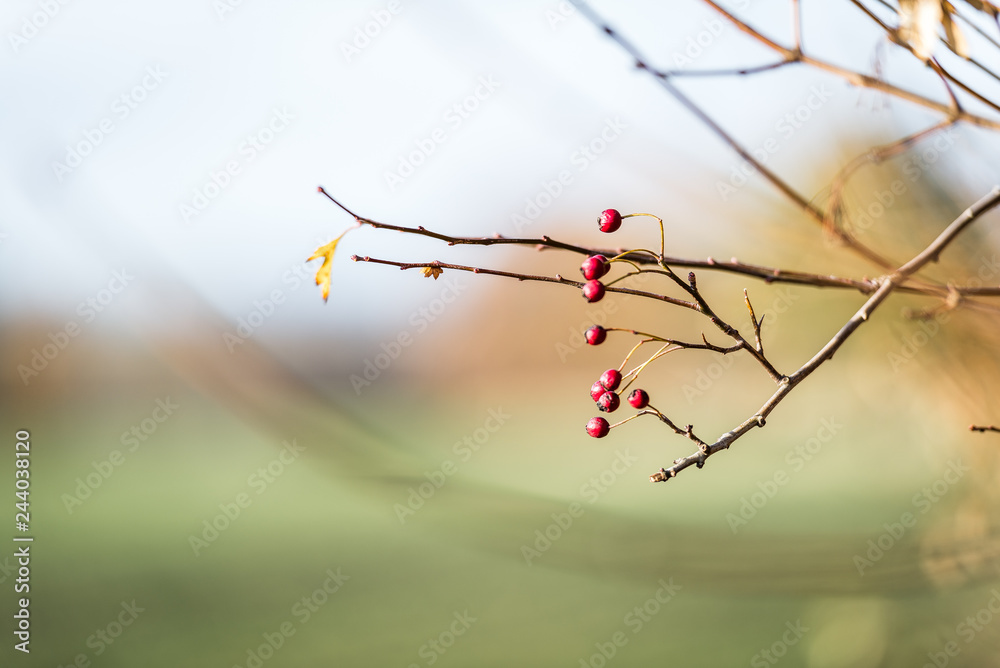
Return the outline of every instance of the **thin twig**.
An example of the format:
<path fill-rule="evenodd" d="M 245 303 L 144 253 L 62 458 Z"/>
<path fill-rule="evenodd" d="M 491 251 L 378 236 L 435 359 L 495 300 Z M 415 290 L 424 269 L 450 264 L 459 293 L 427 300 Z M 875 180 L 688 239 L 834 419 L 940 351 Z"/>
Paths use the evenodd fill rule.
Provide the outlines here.
<path fill-rule="evenodd" d="M 755 337 L 756 348 L 761 355 L 764 354 L 761 336 L 761 324 L 763 321 L 763 314 L 759 320 L 757 319 L 751 302 L 746 289 L 744 289 L 745 304 L 749 312 L 753 326 Z"/>
<path fill-rule="evenodd" d="M 1000 432 L 1000 427 L 995 426 L 991 425 L 985 426 L 970 425 L 969 430 L 975 432 Z"/>
<path fill-rule="evenodd" d="M 955 15 L 976 32 L 998 49 L 1000 49 L 1000 42 L 994 37 L 981 28 L 977 23 L 966 17 L 962 14 L 956 11 Z M 1000 28 L 1000 17 L 993 13 L 993 18 L 998 24 L 998 28 Z"/>
<path fill-rule="evenodd" d="M 881 278 L 881 285 L 850 320 L 808 361 L 788 378 L 757 412 L 734 429 L 724 434 L 706 449 L 675 460 L 671 467 L 662 469 L 650 477 L 651 482 L 665 482 L 692 465 L 703 466 L 707 458 L 717 452 L 728 448 L 737 440 L 755 427 L 763 427 L 768 416 L 793 389 L 833 356 L 846 341 L 871 315 L 896 287 L 926 264 L 937 261 L 940 254 L 953 240 L 973 222 L 1000 203 L 1000 186 L 996 186 L 991 192 L 965 211 L 920 253 L 889 275 Z"/>
<path fill-rule="evenodd" d="M 920 106 L 939 112 L 947 116 L 952 114 L 952 110 L 949 106 L 881 80 L 801 53 L 801 62 L 835 75 L 854 85 L 878 90 Z M 793 50 L 783 46 L 759 32 L 712 0 L 701 0 L 729 20 L 734 26 L 760 43 L 778 52 L 787 57 Z M 957 119 L 976 126 L 1000 130 L 1000 120 L 991 119 L 962 110 Z M 962 87 L 961 83 L 950 77 L 953 82 Z M 996 106 L 987 100 L 983 100 L 991 106 Z"/>
<path fill-rule="evenodd" d="M 728 336 L 732 338 L 739 346 L 747 351 L 765 370 L 772 379 L 777 383 L 783 382 L 785 376 L 779 372 L 765 356 L 761 350 L 752 345 L 733 327 L 720 317 L 703 296 L 698 289 L 694 272 L 689 272 L 687 282 L 674 274 L 665 262 L 661 262 L 661 266 L 679 286 L 689 294 L 699 306 L 699 311 L 709 319 L 711 323 Z"/>
<path fill-rule="evenodd" d="M 707 443 L 693 434 L 693 425 L 687 425 L 684 430 L 679 427 L 663 413 L 651 405 L 644 409 L 650 411 L 654 414 L 665 424 L 678 434 L 684 436 L 698 444 L 700 449 L 705 449 L 709 447 Z"/>
<path fill-rule="evenodd" d="M 856 171 L 867 164 L 879 165 L 884 161 L 902 154 L 918 142 L 931 136 L 942 130 L 952 126 L 956 122 L 952 119 L 946 119 L 929 127 L 906 136 L 887 144 L 875 147 L 856 157 L 837 173 L 832 182 L 831 187 L 830 200 L 828 204 L 825 228 L 833 236 L 839 236 L 843 234 L 854 237 L 850 230 L 840 227 L 837 222 L 843 210 L 842 204 L 843 192 L 848 181 Z"/>
<path fill-rule="evenodd" d="M 802 22 L 800 0 L 792 0 L 792 14 L 793 36 L 796 52 L 801 54 L 803 49 L 802 28 Z"/>
<path fill-rule="evenodd" d="M 737 68 L 705 69 L 658 70 L 654 74 L 664 77 L 706 77 L 729 76 L 745 76 L 769 71 L 800 62 L 798 58 L 784 58 L 778 61 L 767 64 Z"/>
<path fill-rule="evenodd" d="M 952 108 L 957 119 L 962 113 L 962 108 L 950 84 L 953 83 L 962 90 L 995 110 L 1000 112 L 999 106 L 960 80 L 945 69 L 936 58 L 930 57 L 926 62 L 942 80 L 952 103 Z M 916 57 L 921 58 L 916 53 L 912 45 L 900 39 L 898 30 L 884 22 L 872 12 L 859 0 L 850 0 L 853 4 L 862 10 L 865 14 L 882 28 L 893 42 L 909 51 Z M 977 63 L 981 69 L 996 78 L 1000 77 L 981 64 Z"/>
<path fill-rule="evenodd" d="M 655 335 L 632 329 L 613 327 L 607 327 L 604 331 L 616 331 L 625 332 L 639 336 L 644 337 L 649 341 L 655 341 L 677 346 L 684 349 L 700 349 L 712 351 L 724 355 L 732 353 L 742 349 L 739 344 L 728 347 L 719 346 L 708 342 L 706 339 L 702 344 L 695 343 L 691 343 Z"/>
<path fill-rule="evenodd" d="M 527 274 L 454 264 L 435 261 L 419 263 L 394 261 L 366 256 L 353 255 L 351 259 L 356 262 L 362 262 L 395 266 L 402 270 L 428 268 L 438 268 L 511 278 L 521 281 L 545 282 L 578 287 L 582 287 L 585 282 L 567 279 L 559 275 L 553 277 L 549 276 Z M 700 306 L 696 303 L 687 301 L 664 295 L 627 288 L 606 286 L 605 291 L 614 292 L 658 300 L 700 312 Z"/>
<path fill-rule="evenodd" d="M 825 213 L 795 189 L 775 172 L 753 156 L 751 152 L 730 134 L 704 109 L 670 82 L 668 78 L 657 72 L 639 50 L 627 39 L 608 25 L 584 0 L 573 0 L 574 5 L 593 25 L 604 32 L 632 57 L 639 68 L 653 73 L 658 83 L 679 103 L 728 145 L 742 158 L 797 206 L 822 225 L 825 218 Z M 891 269 L 895 264 L 863 244 L 846 237 L 840 241 L 849 249 L 883 270 Z M 798 60 L 803 58 L 802 54 L 781 46 L 757 33 L 709 0 L 705 0 L 735 23 L 742 26 L 777 51 L 787 60 Z"/>
<path fill-rule="evenodd" d="M 822 288 L 852 289 L 866 295 L 870 294 L 878 288 L 878 284 L 870 279 L 854 279 L 832 275 L 816 274 L 740 262 L 734 258 L 729 261 L 720 261 L 710 257 L 704 260 L 665 256 L 663 261 L 674 267 L 718 271 L 751 277 L 770 283 L 792 284 Z M 514 245 L 527 246 L 543 249 L 558 249 L 589 256 L 599 254 L 608 257 L 619 257 L 638 264 L 657 264 L 659 259 L 643 254 L 630 254 L 622 249 L 614 250 L 584 247 L 555 240 L 546 235 L 536 238 L 510 238 L 497 235 L 490 237 L 461 237 L 442 234 L 427 229 L 422 226 L 410 227 L 387 224 L 356 215 L 321 187 L 317 190 L 361 224 L 377 229 L 384 229 L 436 239 L 451 245 Z M 978 286 L 955 286 L 956 290 L 963 296 L 1000 297 L 1000 287 Z M 938 297 L 947 294 L 947 288 L 932 288 L 924 286 L 902 285 L 897 290 L 911 294 Z"/>

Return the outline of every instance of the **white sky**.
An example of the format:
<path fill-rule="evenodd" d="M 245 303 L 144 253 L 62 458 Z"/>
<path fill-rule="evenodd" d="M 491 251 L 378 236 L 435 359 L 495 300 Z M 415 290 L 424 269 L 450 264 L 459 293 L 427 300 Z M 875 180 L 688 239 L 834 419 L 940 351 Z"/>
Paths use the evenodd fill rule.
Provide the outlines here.
<path fill-rule="evenodd" d="M 341 48 L 388 3 L 245 0 L 221 18 L 212 0 L 143 3 L 108 0 L 73 0 L 62 6 L 30 39 L 15 48 L 10 39 L 47 4 L 38 0 L 6 0 L 0 10 L 0 91 L 0 312 L 9 319 L 41 312 L 58 319 L 107 285 L 113 269 L 125 267 L 137 276 L 121 309 L 149 298 L 142 286 L 180 280 L 233 321 L 276 288 L 290 298 L 281 320 L 287 326 L 330 321 L 331 308 L 357 315 L 329 326 L 378 329 L 435 288 L 397 272 L 350 264 L 353 251 L 401 259 L 433 259 L 446 255 L 443 247 L 388 233 L 366 231 L 347 237 L 339 254 L 330 306 L 323 307 L 316 288 L 287 278 L 313 249 L 345 228 L 350 220 L 314 191 L 320 183 L 362 215 L 399 224 L 420 224 L 468 234 L 515 233 L 510 217 L 562 169 L 572 170 L 573 182 L 528 231 L 536 234 L 584 221 L 590 239 L 592 218 L 605 207 L 668 212 L 679 220 L 700 220 L 683 234 L 719 236 L 731 214 L 776 198 L 759 180 L 734 197 L 726 214 L 714 186 L 738 160 L 643 74 L 610 42 L 576 15 L 552 27 L 546 12 L 558 11 L 559 2 L 399 1 L 400 12 L 349 63 Z M 818 151 L 830 151 L 863 121 L 887 139 L 927 123 L 933 117 L 897 101 L 873 116 L 873 95 L 848 88 L 839 80 L 806 69 L 752 80 L 680 81 L 751 147 L 775 134 L 775 122 L 806 99 L 811 86 L 824 83 L 835 92 L 819 123 L 804 126 L 773 159 L 795 184 L 797 167 Z M 637 2 L 598 2 L 615 25 L 667 68 L 714 16 L 698 2 Z M 879 37 L 846 3 L 805 1 L 807 48 L 855 68 L 868 71 Z M 727 26 L 689 67 L 757 64 L 774 58 Z M 743 0 L 729 4 L 776 37 L 788 40 L 787 1 Z M 445 139 L 406 182 L 390 190 L 384 175 L 439 126 Z M 571 156 L 615 117 L 628 124 L 606 153 L 582 172 Z M 179 210 L 231 160 L 240 170 L 202 212 L 186 224 Z M 52 166 L 103 122 L 114 129 L 60 182 Z M 500 83 L 461 124 L 449 122 L 445 112 L 474 92 L 482 76 Z M 897 79 L 939 97 L 934 81 L 890 53 L 884 64 Z M 252 160 L 241 150 L 247 137 L 268 127 L 277 109 L 292 118 Z M 120 99 L 142 83 L 151 68 L 165 77 L 139 95 L 126 117 Z M 970 168 L 969 192 L 996 180 L 995 171 Z"/>

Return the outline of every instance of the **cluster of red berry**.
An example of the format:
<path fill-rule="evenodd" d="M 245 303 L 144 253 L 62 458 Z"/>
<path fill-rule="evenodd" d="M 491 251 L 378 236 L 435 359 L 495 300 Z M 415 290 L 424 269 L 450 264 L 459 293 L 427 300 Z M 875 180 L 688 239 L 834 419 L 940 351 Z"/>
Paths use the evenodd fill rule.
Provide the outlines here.
<path fill-rule="evenodd" d="M 605 285 L 598 280 L 610 271 L 610 263 L 604 255 L 595 255 L 587 258 L 581 266 L 581 271 L 587 282 L 583 285 L 582 292 L 585 299 L 591 303 L 599 301 L 605 295 Z M 598 221 L 600 231 L 607 233 L 614 232 L 620 228 L 622 223 L 622 216 L 616 209 L 606 209 L 601 215 Z"/>
<path fill-rule="evenodd" d="M 597 302 L 605 295 L 605 285 L 598 280 L 610 272 L 611 262 L 604 255 L 596 255 L 586 258 L 581 267 L 581 272 L 587 280 L 583 287 L 583 295 L 588 302 Z M 622 380 L 622 375 L 619 369 L 608 369 L 591 388 L 591 397 L 596 402 L 598 410 L 605 413 L 615 412 L 620 405 L 620 398 L 617 392 Z M 622 215 L 616 209 L 606 209 L 601 215 L 598 221 L 600 231 L 610 233 L 619 229 L 622 223 Z M 588 423 L 586 428 L 589 435 L 596 438 L 602 438 L 609 433 L 611 426 L 604 417 L 594 417 Z M 607 330 L 598 324 L 586 329 L 585 338 L 589 345 L 598 345 L 604 342 L 607 336 Z M 649 397 L 647 392 L 641 389 L 635 389 L 628 396 L 627 401 L 633 408 L 642 409 L 649 405 Z"/>

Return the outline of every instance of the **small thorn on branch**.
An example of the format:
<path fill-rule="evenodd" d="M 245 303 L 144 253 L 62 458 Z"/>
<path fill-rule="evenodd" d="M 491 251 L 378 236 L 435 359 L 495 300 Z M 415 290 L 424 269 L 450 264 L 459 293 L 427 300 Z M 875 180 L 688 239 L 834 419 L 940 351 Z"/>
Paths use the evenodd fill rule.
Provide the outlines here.
<path fill-rule="evenodd" d="M 756 350 L 763 356 L 763 349 L 761 335 L 761 324 L 763 320 L 763 315 L 758 321 L 748 295 L 748 291 L 744 289 L 745 304 L 749 312 L 754 331 Z"/>

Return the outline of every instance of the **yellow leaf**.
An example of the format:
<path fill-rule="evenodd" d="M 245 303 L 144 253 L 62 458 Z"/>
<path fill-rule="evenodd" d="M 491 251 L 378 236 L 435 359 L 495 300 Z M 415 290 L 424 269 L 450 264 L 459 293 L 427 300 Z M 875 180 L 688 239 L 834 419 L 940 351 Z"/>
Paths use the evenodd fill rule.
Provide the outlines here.
<path fill-rule="evenodd" d="M 435 266 L 428 266 L 423 268 L 423 275 L 426 277 L 432 277 L 436 280 L 443 273 L 443 269 L 439 267 Z"/>
<path fill-rule="evenodd" d="M 346 232 L 329 243 L 320 247 L 306 260 L 310 261 L 321 257 L 325 259 L 317 272 L 315 280 L 317 285 L 321 286 L 321 290 L 324 301 L 328 299 L 330 289 L 331 277 L 331 270 L 333 258 L 338 243 L 343 237 Z"/>
<path fill-rule="evenodd" d="M 930 58 L 937 40 L 937 27 L 943 20 L 943 13 L 941 0 L 900 0 L 899 7 L 899 23 L 898 36 L 901 41 L 911 46 L 915 54 L 925 61 Z"/>

